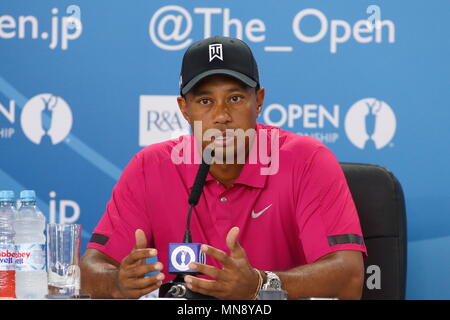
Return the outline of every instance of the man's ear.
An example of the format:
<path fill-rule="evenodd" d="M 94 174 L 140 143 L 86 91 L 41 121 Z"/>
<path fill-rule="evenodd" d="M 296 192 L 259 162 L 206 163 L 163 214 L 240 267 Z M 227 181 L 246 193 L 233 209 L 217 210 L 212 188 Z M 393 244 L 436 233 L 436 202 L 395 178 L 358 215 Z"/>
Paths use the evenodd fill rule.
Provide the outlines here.
<path fill-rule="evenodd" d="M 188 123 L 191 123 L 190 119 L 190 115 L 189 114 L 186 102 L 186 99 L 183 97 L 179 96 L 178 98 L 177 96 L 177 102 L 180 110 L 183 115 L 183 116 Z"/>
<path fill-rule="evenodd" d="M 260 88 L 256 93 L 256 95 L 257 109 L 256 107 L 257 117 L 258 117 L 262 109 L 264 102 L 265 92 L 264 88 Z"/>

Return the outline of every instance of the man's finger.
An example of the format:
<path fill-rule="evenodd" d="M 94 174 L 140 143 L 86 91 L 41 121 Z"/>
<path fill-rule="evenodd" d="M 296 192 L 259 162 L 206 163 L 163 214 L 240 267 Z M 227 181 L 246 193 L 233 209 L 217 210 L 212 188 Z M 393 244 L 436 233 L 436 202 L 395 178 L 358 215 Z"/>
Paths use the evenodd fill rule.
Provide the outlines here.
<path fill-rule="evenodd" d="M 153 257 L 157 255 L 157 250 L 155 249 L 134 249 L 131 253 L 122 260 L 122 264 L 125 265 L 133 265 L 138 262 L 146 258 Z"/>
<path fill-rule="evenodd" d="M 202 251 L 209 256 L 210 256 L 221 262 L 224 267 L 230 267 L 232 266 L 232 262 L 227 254 L 223 251 L 219 249 L 206 245 L 203 244 L 201 248 Z"/>
<path fill-rule="evenodd" d="M 127 276 L 130 278 L 141 278 L 145 276 L 146 274 L 158 271 L 160 271 L 164 268 L 161 262 L 157 262 L 155 263 L 145 264 L 134 266 L 128 266 L 127 269 Z"/>
<path fill-rule="evenodd" d="M 238 227 L 235 227 L 231 228 L 227 235 L 226 240 L 227 247 L 229 248 L 231 257 L 239 257 L 246 256 L 245 252 L 237 240 L 239 232 L 239 228 Z"/>
<path fill-rule="evenodd" d="M 227 276 L 225 272 L 213 266 L 205 265 L 206 264 L 194 263 L 194 262 L 189 264 L 190 269 L 195 270 L 200 273 L 211 277 L 220 280 L 225 281 L 227 280 Z"/>
<path fill-rule="evenodd" d="M 165 276 L 163 273 L 157 273 L 159 274 L 143 278 L 136 278 L 132 280 L 127 282 L 126 286 L 125 286 L 127 290 L 144 289 L 151 286 L 158 285 L 159 282 L 163 282 L 161 281 L 164 280 Z"/>
<path fill-rule="evenodd" d="M 138 228 L 135 232 L 135 248 L 138 249 L 142 249 L 147 247 L 147 242 L 145 234 L 143 230 L 139 229 Z"/>
<path fill-rule="evenodd" d="M 198 292 L 207 295 L 214 295 L 222 291 L 220 286 L 217 281 L 205 279 L 200 278 L 191 276 L 185 276 L 185 278 L 184 279 L 190 289 L 196 292 Z"/>

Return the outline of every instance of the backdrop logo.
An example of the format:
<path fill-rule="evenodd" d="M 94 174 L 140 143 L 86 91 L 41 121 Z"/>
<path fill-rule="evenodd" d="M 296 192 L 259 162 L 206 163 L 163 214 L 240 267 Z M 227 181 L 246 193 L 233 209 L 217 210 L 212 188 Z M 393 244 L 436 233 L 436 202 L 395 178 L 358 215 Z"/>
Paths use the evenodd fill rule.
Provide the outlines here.
<path fill-rule="evenodd" d="M 396 129 L 396 118 L 394 113 L 390 106 L 383 101 L 372 98 L 367 98 L 359 101 L 352 105 L 347 114 L 345 120 L 345 131 L 348 138 L 352 144 L 361 149 L 365 149 L 369 143 L 374 144 L 376 149 L 380 149 L 388 145 L 394 136 Z"/>
<path fill-rule="evenodd" d="M 180 135 L 189 134 L 190 131 L 188 122 L 184 118 L 178 107 L 177 100 L 177 96 L 151 95 L 140 95 L 140 109 L 139 132 L 139 146 L 145 146 L 160 142 L 180 136 Z"/>
<path fill-rule="evenodd" d="M 394 136 L 396 129 L 396 118 L 394 112 L 385 102 L 372 98 L 367 98 L 359 101 L 352 105 L 348 110 L 345 116 L 344 125 L 342 126 L 341 114 L 345 111 L 337 104 L 332 105 L 312 104 L 305 104 L 301 105 L 295 104 L 282 105 L 277 103 L 270 104 L 264 108 L 262 114 L 263 120 L 266 124 L 278 127 L 283 127 L 300 135 L 309 136 L 317 139 L 326 144 L 336 143 L 340 138 L 343 126 L 348 139 L 351 143 L 360 149 L 366 149 L 369 145 L 376 149 L 380 149 L 388 145 Z"/>
<path fill-rule="evenodd" d="M 82 32 L 83 27 L 81 21 L 81 11 L 79 6 L 75 5 L 71 5 L 66 8 L 66 12 L 70 16 L 58 16 L 59 12 L 58 8 L 52 8 L 51 13 L 52 13 L 50 31 L 42 31 L 42 26 L 45 23 L 41 23 L 40 18 L 30 15 L 15 17 L 11 15 L 0 15 L 0 40 L 7 39 L 41 39 L 45 41 L 49 40 L 49 49 L 56 49 L 59 43 L 62 50 L 67 50 L 70 43 L 68 42 L 79 38 Z"/>
<path fill-rule="evenodd" d="M 57 144 L 63 141 L 71 131 L 73 121 L 71 109 L 67 103 L 60 97 L 49 94 L 39 94 L 29 100 L 24 106 L 21 115 L 21 127 L 26 137 L 35 144 L 40 144 L 43 138 L 47 136 L 49 137 L 53 145 Z"/>
<path fill-rule="evenodd" d="M 149 26 L 149 31 L 150 37 L 154 44 L 158 46 L 159 48 L 167 50 L 179 50 L 185 48 L 192 43 L 192 39 L 187 39 L 191 32 L 192 28 L 192 19 L 190 13 L 182 7 L 173 5 L 171 6 L 165 6 L 156 11 L 152 17 Z M 169 26 L 173 27 L 168 31 Z"/>
<path fill-rule="evenodd" d="M 327 40 L 330 53 L 335 54 L 339 46 L 350 41 L 362 44 L 370 43 L 395 42 L 395 23 L 390 20 L 381 20 L 380 9 L 377 5 L 368 7 L 366 12 L 361 11 L 361 16 L 352 21 L 330 18 L 323 12 L 314 8 L 305 8 L 293 13 L 291 20 L 283 21 L 285 30 L 289 30 L 294 37 L 278 36 L 276 42 L 266 43 L 267 21 L 255 18 L 245 20 L 232 14 L 230 8 L 208 8 L 202 7 L 193 9 L 193 13 L 178 5 L 168 5 L 160 8 L 153 14 L 150 20 L 148 29 L 151 41 L 159 48 L 165 50 L 181 50 L 187 48 L 193 41 L 191 35 L 194 26 L 202 31 L 204 39 L 214 35 L 219 35 L 235 37 L 248 42 L 259 43 L 264 42 L 264 52 L 293 52 L 296 44 L 306 45 Z M 284 42 L 283 38 L 295 38 L 295 43 Z M 273 21 L 277 29 L 282 29 L 279 22 Z M 366 13 L 375 12 L 367 18 Z M 310 22 L 319 22 L 317 23 L 312 26 Z"/>
<path fill-rule="evenodd" d="M 276 103 L 269 105 L 263 109 L 263 119 L 266 124 L 281 127 L 287 126 L 287 130 L 295 132 L 298 134 L 314 137 L 324 143 L 335 143 L 339 138 L 338 130 L 340 125 L 340 109 L 339 105 L 325 106 L 321 104 L 306 104 L 302 105 L 294 104 L 289 104 L 286 106 Z M 302 130 L 294 130 L 299 128 Z"/>
<path fill-rule="evenodd" d="M 76 201 L 64 199 L 59 200 L 55 199 L 57 195 L 55 191 L 51 191 L 49 194 L 50 198 L 49 205 L 49 223 L 76 223 L 80 217 L 81 210 L 79 205 Z M 59 206 L 57 205 L 59 201 Z"/>

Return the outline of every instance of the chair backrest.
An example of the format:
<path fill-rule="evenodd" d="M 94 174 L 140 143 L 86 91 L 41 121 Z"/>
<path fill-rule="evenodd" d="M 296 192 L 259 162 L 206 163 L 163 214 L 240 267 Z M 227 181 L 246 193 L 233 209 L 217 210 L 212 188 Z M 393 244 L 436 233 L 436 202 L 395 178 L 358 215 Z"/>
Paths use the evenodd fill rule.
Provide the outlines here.
<path fill-rule="evenodd" d="M 358 212 L 368 256 L 365 260 L 365 279 L 362 299 L 405 299 L 407 246 L 406 231 L 406 217 L 403 191 L 401 185 L 394 175 L 384 167 L 376 165 L 356 163 L 340 162 L 341 166 L 345 175 Z"/>

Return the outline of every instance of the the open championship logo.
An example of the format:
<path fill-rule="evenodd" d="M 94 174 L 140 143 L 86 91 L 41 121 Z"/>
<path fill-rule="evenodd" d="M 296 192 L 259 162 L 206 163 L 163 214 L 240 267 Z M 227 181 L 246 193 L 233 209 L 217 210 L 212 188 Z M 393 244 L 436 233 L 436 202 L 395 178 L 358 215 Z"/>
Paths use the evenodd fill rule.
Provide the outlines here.
<path fill-rule="evenodd" d="M 187 246 L 178 246 L 172 253 L 171 258 L 171 262 L 174 267 L 178 270 L 181 271 L 185 271 L 190 270 L 188 266 L 190 262 L 194 262 L 196 261 L 196 257 L 195 253 L 192 248 L 191 248 Z"/>
<path fill-rule="evenodd" d="M 370 143 L 374 144 L 376 150 L 381 149 L 388 145 L 394 137 L 396 129 L 396 118 L 394 113 L 390 106 L 386 102 L 372 98 L 365 98 L 353 104 L 347 113 L 345 120 L 345 131 L 348 138 L 352 144 L 361 149 L 365 149 Z"/>
<path fill-rule="evenodd" d="M 47 135 L 53 145 L 57 144 L 63 141 L 71 131 L 73 120 L 71 109 L 67 103 L 60 97 L 48 93 L 37 95 L 30 99 L 24 106 L 21 115 L 21 126 L 26 137 L 35 144 L 40 144 Z"/>

